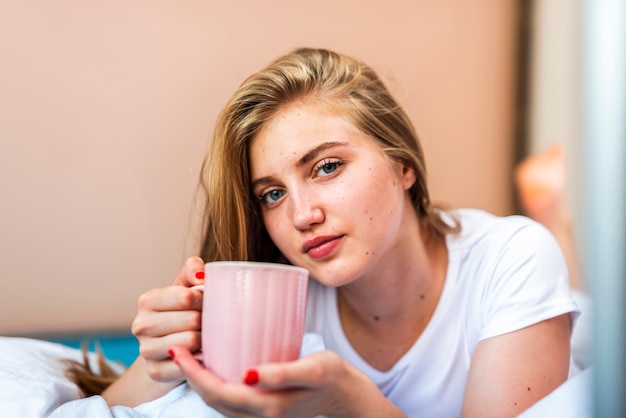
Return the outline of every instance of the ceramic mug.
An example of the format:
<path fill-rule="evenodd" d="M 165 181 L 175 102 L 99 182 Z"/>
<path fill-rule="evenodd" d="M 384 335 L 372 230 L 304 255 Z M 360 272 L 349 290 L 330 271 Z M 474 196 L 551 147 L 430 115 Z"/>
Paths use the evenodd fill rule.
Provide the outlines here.
<path fill-rule="evenodd" d="M 241 382 L 247 370 L 263 363 L 291 361 L 299 358 L 304 332 L 306 308 L 306 300 L 309 272 L 304 268 L 282 264 L 257 262 L 212 262 L 206 264 L 204 285 L 194 287 L 203 291 L 203 305 L 201 335 L 202 343 L 201 359 L 205 367 L 211 370 L 226 381 Z"/>

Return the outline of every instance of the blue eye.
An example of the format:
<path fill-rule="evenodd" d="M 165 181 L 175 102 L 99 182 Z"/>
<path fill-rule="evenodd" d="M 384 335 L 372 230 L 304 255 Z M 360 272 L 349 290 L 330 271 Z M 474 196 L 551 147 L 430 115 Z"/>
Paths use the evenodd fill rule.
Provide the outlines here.
<path fill-rule="evenodd" d="M 275 189 L 261 195 L 261 198 L 264 202 L 270 204 L 275 202 L 279 200 L 285 193 L 285 190 Z"/>
<path fill-rule="evenodd" d="M 343 163 L 341 160 L 331 160 L 327 159 L 318 164 L 315 168 L 315 174 L 322 176 L 327 176 L 335 172 Z"/>

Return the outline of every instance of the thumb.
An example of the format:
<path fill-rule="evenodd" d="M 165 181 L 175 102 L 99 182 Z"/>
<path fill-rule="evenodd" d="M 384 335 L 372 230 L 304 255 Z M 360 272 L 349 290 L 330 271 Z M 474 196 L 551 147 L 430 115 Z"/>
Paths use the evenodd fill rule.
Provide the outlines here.
<path fill-rule="evenodd" d="M 169 353 L 175 363 L 181 370 L 183 374 L 192 387 L 200 385 L 205 388 L 223 384 L 221 379 L 209 370 L 204 368 L 200 362 L 186 347 L 178 345 L 174 345 L 169 349 Z"/>

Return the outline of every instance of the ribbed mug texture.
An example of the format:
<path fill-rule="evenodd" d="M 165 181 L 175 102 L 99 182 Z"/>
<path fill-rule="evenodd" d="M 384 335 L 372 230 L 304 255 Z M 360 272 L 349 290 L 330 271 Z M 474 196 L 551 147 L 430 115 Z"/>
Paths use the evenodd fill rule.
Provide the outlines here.
<path fill-rule="evenodd" d="M 300 353 L 304 330 L 308 273 L 306 269 L 278 264 L 250 262 L 215 262 L 206 264 L 202 321 L 202 348 L 204 365 L 225 380 L 241 382 L 246 371 L 262 363 L 291 361 L 297 359 Z"/>

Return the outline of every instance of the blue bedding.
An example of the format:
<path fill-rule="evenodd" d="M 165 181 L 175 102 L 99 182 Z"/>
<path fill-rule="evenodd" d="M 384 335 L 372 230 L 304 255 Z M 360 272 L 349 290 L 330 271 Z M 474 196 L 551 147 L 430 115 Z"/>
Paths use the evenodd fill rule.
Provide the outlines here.
<path fill-rule="evenodd" d="M 45 340 L 62 344 L 74 348 L 80 348 L 83 343 L 89 342 L 89 348 L 91 352 L 95 351 L 95 342 L 98 342 L 106 358 L 110 360 L 120 362 L 125 366 L 129 366 L 139 354 L 139 344 L 135 337 L 129 332 L 121 332 L 117 333 L 94 333 L 56 336 L 44 338 Z"/>

